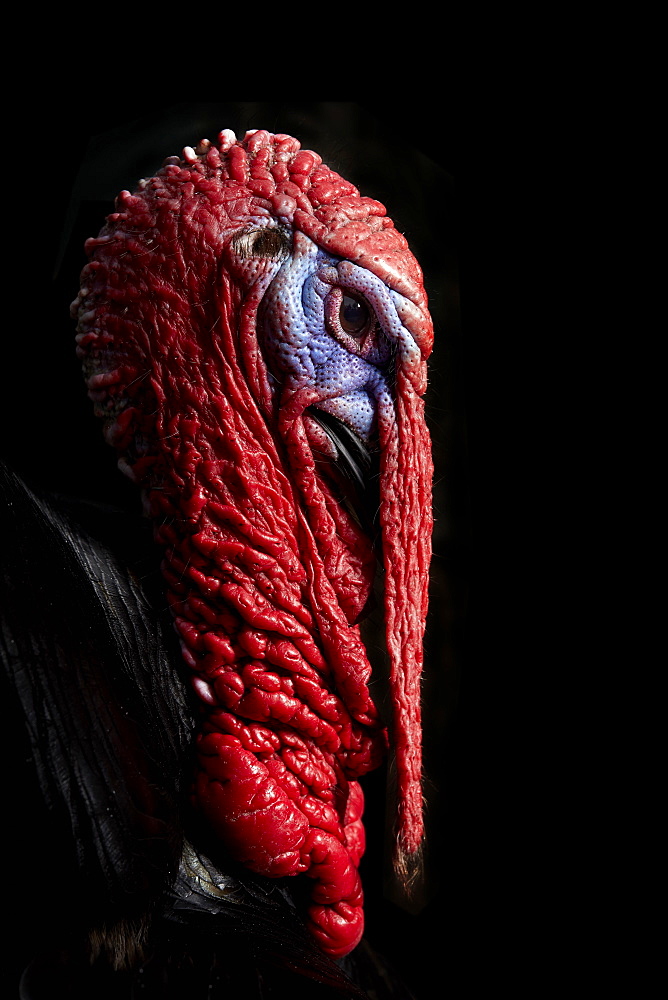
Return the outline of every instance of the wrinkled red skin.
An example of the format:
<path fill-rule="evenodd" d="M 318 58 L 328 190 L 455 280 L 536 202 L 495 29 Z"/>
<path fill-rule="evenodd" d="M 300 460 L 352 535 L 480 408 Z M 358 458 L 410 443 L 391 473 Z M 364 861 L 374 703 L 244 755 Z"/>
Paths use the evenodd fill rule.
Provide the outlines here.
<path fill-rule="evenodd" d="M 78 319 L 78 347 L 91 395 L 122 469 L 141 486 L 164 556 L 163 570 L 171 609 L 202 712 L 193 800 L 235 859 L 267 877 L 305 873 L 314 882 L 307 924 L 326 953 L 345 955 L 358 943 L 363 931 L 362 889 L 357 869 L 364 849 L 363 798 L 357 779 L 378 764 L 388 741 L 369 690 L 370 667 L 356 622 L 367 601 L 376 568 L 370 542 L 336 497 L 330 480 L 318 472 L 318 450 L 327 450 L 317 427 L 303 413 L 314 397 L 309 387 L 277 392 L 258 345 L 256 316 L 274 261 L 234 254 L 234 234 L 272 218 L 306 236 L 329 253 L 368 269 L 401 296 L 407 349 L 397 355 L 395 413 L 378 416 L 387 633 L 399 793 L 398 858 L 416 856 L 422 836 L 419 687 L 431 536 L 431 457 L 421 398 L 433 334 L 419 267 L 380 204 L 365 197 L 291 137 L 259 131 L 238 142 L 229 132 L 173 158 L 133 195 L 123 192 L 99 237 L 87 242 L 89 258 L 72 312 Z"/>

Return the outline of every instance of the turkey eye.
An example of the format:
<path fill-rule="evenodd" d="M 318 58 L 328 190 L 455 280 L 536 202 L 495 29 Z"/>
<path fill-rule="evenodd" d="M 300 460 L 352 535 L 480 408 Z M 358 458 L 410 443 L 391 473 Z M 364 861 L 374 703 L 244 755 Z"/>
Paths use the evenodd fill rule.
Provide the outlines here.
<path fill-rule="evenodd" d="M 244 231 L 235 235 L 232 242 L 232 251 L 242 259 L 261 258 L 273 260 L 279 260 L 288 254 L 290 249 L 290 239 L 284 231 L 276 228 L 264 228 L 248 231 Z"/>
<path fill-rule="evenodd" d="M 252 245 L 252 255 L 257 256 L 276 258 L 282 254 L 286 248 L 285 243 L 285 239 L 281 233 L 276 230 L 266 229 L 261 231 L 254 237 Z"/>
<path fill-rule="evenodd" d="M 354 297 L 344 293 L 342 299 L 339 311 L 339 319 L 342 329 L 347 333 L 353 336 L 359 336 L 366 327 L 369 319 L 369 310 L 365 303 Z"/>

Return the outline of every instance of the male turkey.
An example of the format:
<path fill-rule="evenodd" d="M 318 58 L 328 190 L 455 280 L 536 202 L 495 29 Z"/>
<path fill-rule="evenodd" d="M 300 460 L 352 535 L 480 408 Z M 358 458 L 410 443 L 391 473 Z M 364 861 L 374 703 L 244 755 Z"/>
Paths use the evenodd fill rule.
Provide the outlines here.
<path fill-rule="evenodd" d="M 420 268 L 380 203 L 366 197 L 290 136 L 253 130 L 239 140 L 227 130 L 166 160 L 158 174 L 121 195 L 101 234 L 86 244 L 89 257 L 73 312 L 89 394 L 122 470 L 138 485 L 162 555 L 163 595 L 151 578 L 148 597 L 132 566 L 134 527 L 128 527 L 126 560 L 106 544 L 104 517 L 82 509 L 56 509 L 9 476 L 8 488 L 35 517 L 34 539 L 75 582 L 82 612 L 109 634 L 107 649 L 66 638 L 57 594 L 39 636 L 61 673 L 46 672 L 15 639 L 7 642 L 9 661 L 33 663 L 16 683 L 25 708 L 53 734 L 45 741 L 35 732 L 36 758 L 46 793 L 69 804 L 81 865 L 108 887 L 109 906 L 93 918 L 92 952 L 107 954 L 133 990 L 140 972 L 148 981 L 151 927 L 169 925 L 169 941 L 200 927 L 208 988 L 230 989 L 229 949 L 241 954 L 238 989 L 280 989 L 289 975 L 293 994 L 315 982 L 334 995 L 357 996 L 380 962 L 362 947 L 363 896 L 358 867 L 365 846 L 361 777 L 377 766 L 389 745 L 397 771 L 396 870 L 407 885 L 419 868 L 422 825 L 420 682 L 431 547 L 431 455 L 422 399 L 433 335 Z M 375 578 L 382 579 L 388 678 L 374 677 L 359 627 L 373 603 Z M 175 626 L 180 648 L 172 647 L 166 616 Z M 391 712 L 379 710 L 387 687 Z"/>

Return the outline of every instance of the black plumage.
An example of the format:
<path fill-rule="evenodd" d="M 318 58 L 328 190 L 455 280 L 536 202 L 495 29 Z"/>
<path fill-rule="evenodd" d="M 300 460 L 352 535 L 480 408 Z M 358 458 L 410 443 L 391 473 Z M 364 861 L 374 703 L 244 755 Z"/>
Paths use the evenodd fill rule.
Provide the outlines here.
<path fill-rule="evenodd" d="M 52 900 L 45 912 L 59 909 L 58 932 L 29 942 L 33 956 L 22 978 L 22 997 L 28 1000 L 57 995 L 111 997 L 326 997 L 410 997 L 391 977 L 381 959 L 365 944 L 341 963 L 332 962 L 310 941 L 298 912 L 299 883 L 259 877 L 221 857 L 188 808 L 194 710 L 177 667 L 181 655 L 169 621 L 148 525 L 126 512 L 64 498 L 35 496 L 14 473 L 3 467 L 2 489 L 6 543 L 3 562 L 0 649 L 25 722 L 30 765 L 24 769 L 23 782 L 36 778 L 46 809 L 39 823 L 45 847 L 33 848 L 46 875 L 56 866 Z"/>

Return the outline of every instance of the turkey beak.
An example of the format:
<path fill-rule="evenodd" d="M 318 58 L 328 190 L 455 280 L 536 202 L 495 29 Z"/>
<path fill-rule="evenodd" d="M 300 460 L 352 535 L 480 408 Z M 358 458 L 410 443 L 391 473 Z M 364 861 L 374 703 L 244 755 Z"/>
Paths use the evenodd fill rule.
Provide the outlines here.
<path fill-rule="evenodd" d="M 350 512 L 373 542 L 378 556 L 381 556 L 381 546 L 379 516 L 379 453 L 377 445 L 367 444 L 350 428 L 334 415 L 315 407 L 309 407 L 308 413 L 323 429 L 336 449 L 337 455 L 334 464 L 339 474 L 338 482 L 341 489 L 342 499 Z"/>

